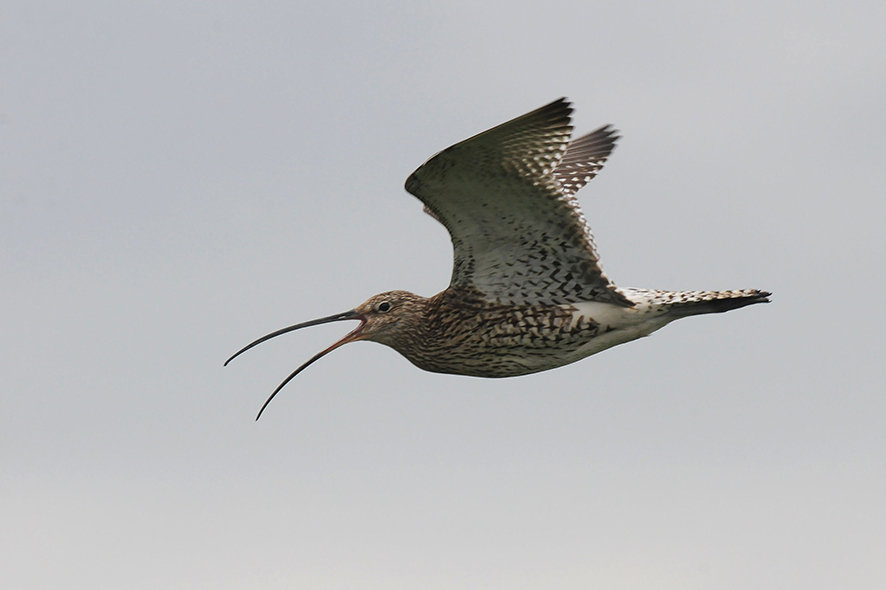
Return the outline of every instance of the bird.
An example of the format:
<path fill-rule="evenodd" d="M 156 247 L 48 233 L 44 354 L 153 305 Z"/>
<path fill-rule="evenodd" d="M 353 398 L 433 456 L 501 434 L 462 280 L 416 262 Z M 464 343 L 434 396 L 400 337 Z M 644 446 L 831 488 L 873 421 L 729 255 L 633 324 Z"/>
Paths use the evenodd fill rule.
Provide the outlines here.
<path fill-rule="evenodd" d="M 426 298 L 401 289 L 377 294 L 352 310 L 279 329 L 250 343 L 228 359 L 224 366 L 246 351 L 270 339 L 295 330 L 338 321 L 359 321 L 356 328 L 294 370 L 269 396 L 256 416 L 257 421 L 276 395 L 305 368 L 344 344 L 366 340 L 390 346 L 420 369 L 433 372 L 491 378 L 513 377 L 554 369 L 616 346 L 648 335 L 675 320 L 689 316 L 723 312 L 770 301 L 770 292 L 754 289 L 722 291 L 671 291 L 617 287 L 604 273 L 590 227 L 580 209 L 576 193 L 599 173 L 620 137 L 610 124 L 572 140 L 571 103 L 564 97 L 458 143 L 432 156 L 408 177 L 404 188 L 424 204 L 424 211 L 447 228 L 455 253 L 450 285 L 439 294 Z"/>

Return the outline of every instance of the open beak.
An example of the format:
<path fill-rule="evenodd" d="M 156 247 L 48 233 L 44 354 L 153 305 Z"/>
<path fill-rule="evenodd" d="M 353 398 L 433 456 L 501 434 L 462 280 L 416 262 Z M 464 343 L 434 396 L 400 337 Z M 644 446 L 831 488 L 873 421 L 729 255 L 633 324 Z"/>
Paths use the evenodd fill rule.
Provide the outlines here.
<path fill-rule="evenodd" d="M 346 312 L 298 324 L 275 331 L 254 341 L 237 352 L 224 363 L 224 367 L 239 355 L 257 345 L 275 337 L 298 329 L 328 323 L 345 320 L 360 320 L 360 325 L 341 339 L 326 349 L 317 354 L 299 367 L 292 373 L 279 385 L 265 402 L 258 413 L 256 420 L 258 420 L 266 407 L 282 388 L 302 371 L 316 361 L 330 352 L 343 345 L 361 339 L 363 329 L 366 323 L 366 317 L 355 310 Z"/>

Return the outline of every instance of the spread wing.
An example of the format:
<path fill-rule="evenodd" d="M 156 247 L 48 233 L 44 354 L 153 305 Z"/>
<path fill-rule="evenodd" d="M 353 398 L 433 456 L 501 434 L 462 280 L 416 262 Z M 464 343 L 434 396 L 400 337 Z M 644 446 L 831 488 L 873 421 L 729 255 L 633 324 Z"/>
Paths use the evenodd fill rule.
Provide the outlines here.
<path fill-rule="evenodd" d="M 454 264 L 451 285 L 476 289 L 492 301 L 508 305 L 559 304 L 593 300 L 632 306 L 603 273 L 590 230 L 573 195 L 599 171 L 619 137 L 607 126 L 571 142 L 570 105 L 564 98 L 559 100 L 457 144 L 433 156 L 406 180 L 406 190 L 420 199 L 428 212 L 448 229 L 454 246 Z"/>

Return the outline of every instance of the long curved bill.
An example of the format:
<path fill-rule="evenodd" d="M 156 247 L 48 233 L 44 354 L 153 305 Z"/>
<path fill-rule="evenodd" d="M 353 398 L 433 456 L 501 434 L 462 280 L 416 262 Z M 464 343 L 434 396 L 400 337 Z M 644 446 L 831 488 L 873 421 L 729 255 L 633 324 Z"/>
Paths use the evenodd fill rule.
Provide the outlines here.
<path fill-rule="evenodd" d="M 265 409 L 280 390 L 302 371 L 310 365 L 338 347 L 353 341 L 359 340 L 366 322 L 366 317 L 354 310 L 298 324 L 278 330 L 260 338 L 249 344 L 230 357 L 223 365 L 226 366 L 236 357 L 261 343 L 280 335 L 299 329 L 332 322 L 347 320 L 357 320 L 361 322 L 359 326 L 344 337 L 326 349 L 317 354 L 299 367 L 292 373 L 279 385 L 265 402 L 258 413 L 255 421 L 259 419 Z"/>

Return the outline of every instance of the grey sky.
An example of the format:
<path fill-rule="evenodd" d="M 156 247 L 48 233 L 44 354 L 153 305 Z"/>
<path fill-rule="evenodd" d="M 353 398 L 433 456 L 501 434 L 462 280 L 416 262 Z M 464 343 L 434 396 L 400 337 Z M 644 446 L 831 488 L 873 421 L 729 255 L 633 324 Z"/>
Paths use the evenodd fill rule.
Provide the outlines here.
<path fill-rule="evenodd" d="M 321 589 L 656 588 L 882 588 L 886 583 L 886 415 L 884 347 L 886 132 L 886 3 L 620 3 L 391 3 L 374 4 L 61 3 L 7 2 L 0 11 L 0 551 L 2 588 L 316 588 Z M 677 322 L 652 336 L 554 371 L 514 379 L 488 380 L 423 373 L 385 346 L 348 345 L 313 366 L 284 389 L 257 424 L 252 419 L 265 398 L 292 369 L 350 329 L 342 324 L 318 327 L 264 344 L 223 369 L 222 361 L 253 338 L 286 325 L 350 309 L 377 292 L 399 288 L 430 296 L 448 285 L 452 253 L 447 234 L 402 187 L 407 175 L 437 150 L 564 95 L 573 100 L 578 134 L 612 122 L 624 136 L 602 173 L 579 194 L 609 276 L 622 286 L 673 289 L 761 288 L 773 291 L 773 304 Z"/>

